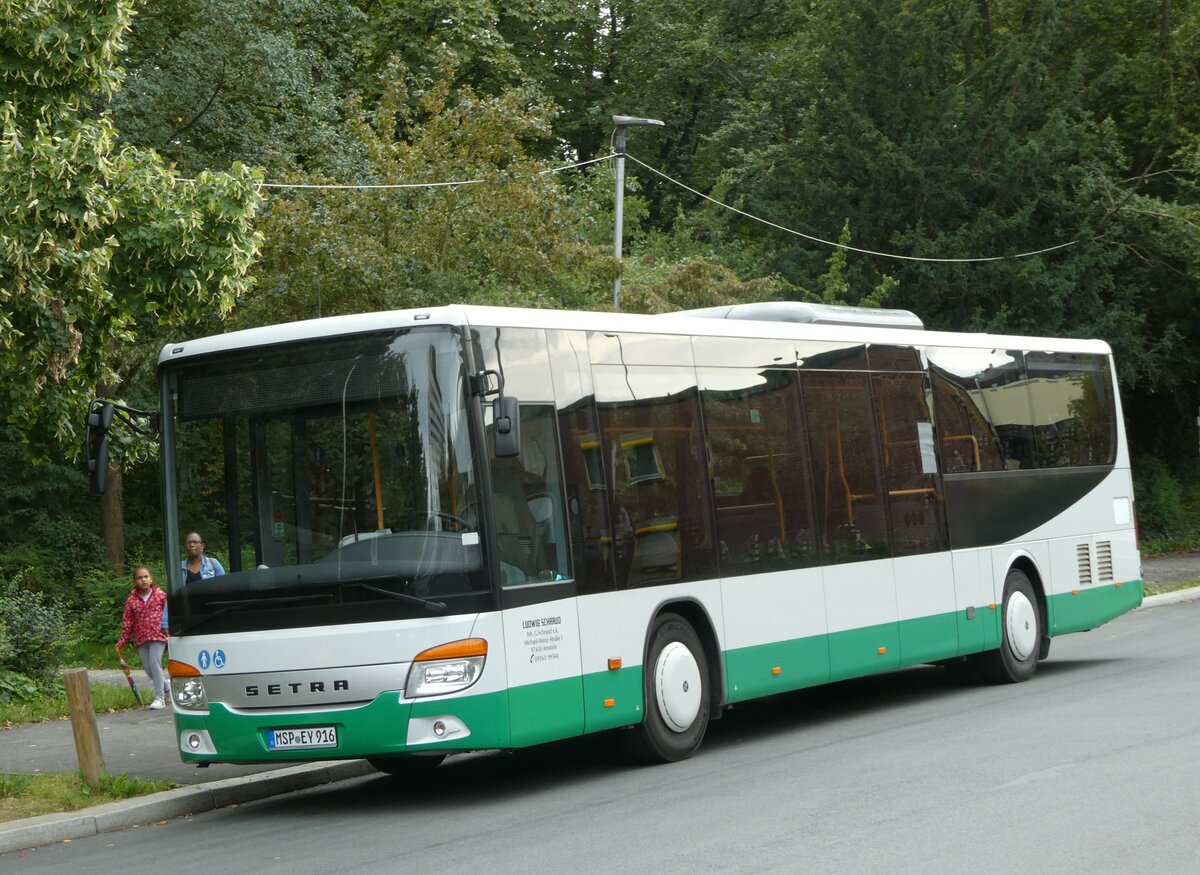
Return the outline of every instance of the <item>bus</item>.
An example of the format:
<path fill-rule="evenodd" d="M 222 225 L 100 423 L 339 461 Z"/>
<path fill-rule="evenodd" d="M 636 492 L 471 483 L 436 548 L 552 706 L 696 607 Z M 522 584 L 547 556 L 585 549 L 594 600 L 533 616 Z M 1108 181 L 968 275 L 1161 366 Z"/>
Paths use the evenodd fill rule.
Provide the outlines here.
<path fill-rule="evenodd" d="M 171 706 L 183 761 L 252 763 L 361 758 L 394 775 L 428 770 L 454 751 L 519 748 L 615 729 L 649 762 L 678 762 L 698 750 L 709 722 L 738 702 L 923 663 L 1005 684 L 1031 679 L 1055 636 L 1091 629 L 1140 605 L 1143 595 L 1128 452 L 1111 350 L 1104 341 L 931 331 L 908 312 L 767 302 L 660 315 L 455 306 L 323 318 L 168 344 L 159 357 L 162 500 L 169 598 Z M 181 571 L 181 543 L 190 532 L 200 532 L 228 573 L 187 583 Z M 112 419 L 111 405 L 98 403 L 89 421 L 97 447 Z"/>

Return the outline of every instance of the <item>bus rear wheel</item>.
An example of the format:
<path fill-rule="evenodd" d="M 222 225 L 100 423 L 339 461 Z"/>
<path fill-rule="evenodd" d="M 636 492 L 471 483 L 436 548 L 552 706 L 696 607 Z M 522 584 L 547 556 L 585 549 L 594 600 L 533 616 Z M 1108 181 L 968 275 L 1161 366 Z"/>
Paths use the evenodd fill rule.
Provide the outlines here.
<path fill-rule="evenodd" d="M 1014 683 L 1028 680 L 1036 672 L 1044 631 L 1044 626 L 1035 591 L 1027 575 L 1019 569 L 1010 569 L 1006 578 L 1001 616 L 1001 643 L 999 649 L 980 655 L 978 668 L 985 679 L 994 683 Z"/>
<path fill-rule="evenodd" d="M 679 615 L 668 613 L 659 618 L 649 638 L 644 667 L 644 720 L 630 733 L 634 752 L 644 761 L 658 763 L 674 762 L 690 757 L 698 748 L 705 734 L 708 722 L 711 696 L 706 653 L 693 627 Z"/>

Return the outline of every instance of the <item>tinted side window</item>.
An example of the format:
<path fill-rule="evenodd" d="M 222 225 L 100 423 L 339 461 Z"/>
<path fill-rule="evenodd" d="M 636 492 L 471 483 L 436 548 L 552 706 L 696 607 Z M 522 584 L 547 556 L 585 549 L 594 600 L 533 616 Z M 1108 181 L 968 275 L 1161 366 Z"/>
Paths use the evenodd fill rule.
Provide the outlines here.
<path fill-rule="evenodd" d="M 806 450 L 794 371 L 720 368 L 701 369 L 703 407 L 711 460 L 719 554 L 722 573 L 726 576 L 770 570 L 808 566 L 817 563 Z"/>
<path fill-rule="evenodd" d="M 507 586 L 569 579 L 572 575 L 561 464 L 546 335 L 541 329 L 495 328 L 481 327 L 475 331 L 475 354 L 487 367 L 503 373 L 505 392 L 521 400 L 522 445 L 519 457 L 497 459 L 490 446 L 493 438 L 491 404 L 484 404 L 484 420 L 488 435 L 493 496 L 494 526 L 500 562 L 501 583 Z"/>
<path fill-rule="evenodd" d="M 872 404 L 870 380 L 866 373 L 804 372 L 801 376 L 812 471 L 816 516 L 825 562 L 834 563 L 879 558 L 888 555 L 888 537 L 879 451 Z"/>
<path fill-rule="evenodd" d="M 700 434 L 699 401 L 688 338 L 661 337 L 652 345 L 643 336 L 629 346 L 638 348 L 637 356 L 655 356 L 674 365 L 593 364 L 593 377 L 601 429 L 602 465 L 611 472 L 610 519 L 617 588 L 708 578 L 717 573 L 705 451 Z M 600 345 L 589 338 L 594 363 Z"/>
<path fill-rule="evenodd" d="M 929 354 L 940 455 L 944 473 L 951 474 L 1030 467 L 1033 459 L 1032 416 L 1019 353 L 963 348 L 930 348 Z"/>
<path fill-rule="evenodd" d="M 1111 376 L 1107 359 L 1098 355 L 1030 352 L 1025 357 L 1033 405 L 1035 435 L 1041 467 L 1061 467 L 1111 464 L 1115 452 L 1115 406 L 1113 402 Z"/>
<path fill-rule="evenodd" d="M 891 523 L 892 549 L 897 556 L 937 551 L 945 546 L 943 501 L 938 489 L 935 447 L 924 376 L 915 374 L 879 375 L 873 378 L 883 455 Z"/>
<path fill-rule="evenodd" d="M 496 535 L 502 574 L 501 583 L 507 586 L 536 582 L 551 582 L 569 579 L 571 575 L 558 439 L 553 407 L 547 404 L 521 404 L 521 454 L 515 458 L 496 458 L 493 452 L 490 456 Z M 490 406 L 485 413 L 485 422 L 492 436 Z"/>
<path fill-rule="evenodd" d="M 559 436 L 561 441 L 568 519 L 578 591 L 583 594 L 612 590 L 614 586 L 611 527 L 608 514 L 608 484 L 611 480 L 605 469 L 601 429 L 596 412 L 586 338 L 583 332 L 549 331 L 548 336 L 557 407 Z"/>

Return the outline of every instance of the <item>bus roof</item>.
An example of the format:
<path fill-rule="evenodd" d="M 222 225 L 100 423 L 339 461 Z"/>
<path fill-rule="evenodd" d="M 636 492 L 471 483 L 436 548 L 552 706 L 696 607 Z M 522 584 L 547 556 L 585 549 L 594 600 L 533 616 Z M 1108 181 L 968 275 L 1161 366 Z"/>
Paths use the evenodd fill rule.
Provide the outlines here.
<path fill-rule="evenodd" d="M 510 327 L 734 337 L 981 348 L 1035 350 L 1071 353 L 1111 354 L 1110 346 L 1102 340 L 1001 335 L 978 333 L 933 331 L 910 327 L 873 327 L 716 317 L 686 313 L 644 314 L 460 305 L 388 311 L 321 318 L 238 331 L 165 345 L 159 354 L 159 366 L 179 360 L 236 350 L 394 329 L 435 325 Z"/>

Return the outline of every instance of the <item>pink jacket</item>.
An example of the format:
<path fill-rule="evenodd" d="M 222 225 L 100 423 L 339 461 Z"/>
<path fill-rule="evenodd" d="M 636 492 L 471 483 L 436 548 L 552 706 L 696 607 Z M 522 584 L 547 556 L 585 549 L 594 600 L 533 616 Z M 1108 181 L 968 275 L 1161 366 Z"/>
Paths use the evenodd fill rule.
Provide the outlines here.
<path fill-rule="evenodd" d="M 149 598 L 144 600 L 135 586 L 125 602 L 121 636 L 116 645 L 120 647 L 131 641 L 137 646 L 154 641 L 166 642 L 168 637 L 165 631 L 161 628 L 162 616 L 167 600 L 166 593 L 156 585 L 152 585 Z"/>

